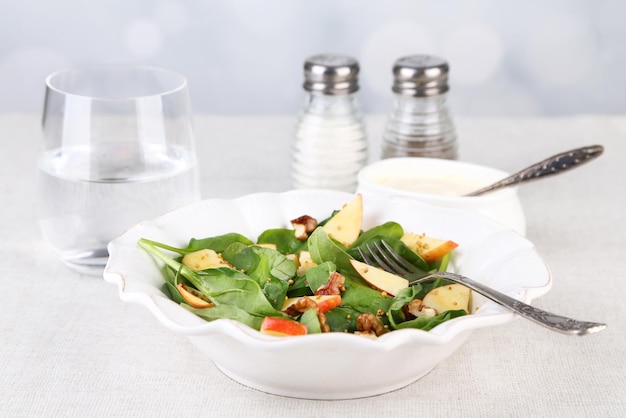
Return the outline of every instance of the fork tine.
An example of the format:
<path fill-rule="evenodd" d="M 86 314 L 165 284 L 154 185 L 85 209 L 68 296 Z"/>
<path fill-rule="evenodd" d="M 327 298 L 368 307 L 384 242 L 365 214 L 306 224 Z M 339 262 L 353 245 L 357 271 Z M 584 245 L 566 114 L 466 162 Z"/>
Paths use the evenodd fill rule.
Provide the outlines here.
<path fill-rule="evenodd" d="M 376 258 L 380 266 L 387 271 L 395 274 L 404 275 L 408 275 L 413 274 L 411 270 L 404 265 L 407 264 L 398 262 L 399 257 L 393 248 L 382 239 L 379 244 L 377 241 L 373 244 L 377 251 L 375 252 L 370 251 Z"/>
<path fill-rule="evenodd" d="M 389 257 L 388 259 L 395 265 L 397 269 L 401 269 L 405 272 L 409 274 L 415 274 L 414 267 L 405 259 L 389 244 L 385 240 L 380 240 L 381 244 L 386 250 Z"/>
<path fill-rule="evenodd" d="M 377 252 L 373 250 L 369 243 L 365 243 L 365 247 L 369 253 L 369 255 L 363 251 L 359 250 L 361 254 L 366 262 L 368 264 L 380 267 L 386 269 L 384 260 L 380 256 Z"/>
<path fill-rule="evenodd" d="M 380 240 L 380 243 L 376 242 L 372 244 L 367 243 L 364 245 L 367 252 L 360 248 L 356 249 L 367 264 L 379 267 L 391 273 L 401 275 L 410 275 L 414 273 L 407 261 L 403 260 L 401 256 L 384 240 Z"/>
<path fill-rule="evenodd" d="M 357 250 L 361 256 L 363 260 L 366 264 L 373 265 L 377 265 L 376 261 L 369 255 L 363 250 L 359 247 L 358 246 Z M 367 249 L 371 252 L 370 248 L 366 245 Z"/>

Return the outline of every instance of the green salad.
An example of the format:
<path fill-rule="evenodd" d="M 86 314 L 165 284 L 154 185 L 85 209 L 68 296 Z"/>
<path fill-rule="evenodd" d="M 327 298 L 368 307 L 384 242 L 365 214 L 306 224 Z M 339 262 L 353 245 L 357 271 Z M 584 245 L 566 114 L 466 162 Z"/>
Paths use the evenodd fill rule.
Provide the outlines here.
<path fill-rule="evenodd" d="M 444 271 L 457 244 L 452 241 L 404 231 L 400 223 L 388 222 L 362 231 L 363 205 L 361 195 L 356 195 L 354 199 L 321 221 L 305 215 L 292 219 L 290 227 L 264 230 L 255 242 L 236 232 L 199 239 L 192 238 L 184 249 L 143 238 L 139 240 L 138 245 L 163 262 L 164 290 L 175 302 L 208 321 L 224 318 L 235 320 L 268 335 L 289 336 L 328 332 L 345 332 L 374 337 L 402 328 L 429 330 L 447 320 L 468 314 L 470 293 L 466 287 L 440 280 L 409 286 L 408 280 L 363 263 L 359 250 L 382 239 L 417 267 L 424 276 L 435 271 Z"/>

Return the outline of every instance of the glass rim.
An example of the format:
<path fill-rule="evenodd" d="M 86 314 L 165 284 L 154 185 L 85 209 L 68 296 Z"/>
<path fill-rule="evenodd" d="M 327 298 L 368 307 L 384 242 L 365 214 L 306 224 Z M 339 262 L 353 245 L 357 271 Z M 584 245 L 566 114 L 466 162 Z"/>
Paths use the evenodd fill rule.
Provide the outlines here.
<path fill-rule="evenodd" d="M 144 65 L 122 64 L 94 64 L 92 65 L 86 65 L 62 68 L 51 73 L 45 78 L 46 89 L 65 95 L 70 96 L 99 100 L 119 101 L 155 97 L 170 95 L 185 90 L 188 84 L 186 77 L 175 71 L 156 66 Z M 113 70 L 132 71 L 142 71 L 146 73 L 165 75 L 176 81 L 172 82 L 173 87 L 160 90 L 152 94 L 142 94 L 113 96 L 85 94 L 55 85 L 55 79 L 61 76 L 91 72 L 97 72 L 101 73 L 110 72 Z"/>

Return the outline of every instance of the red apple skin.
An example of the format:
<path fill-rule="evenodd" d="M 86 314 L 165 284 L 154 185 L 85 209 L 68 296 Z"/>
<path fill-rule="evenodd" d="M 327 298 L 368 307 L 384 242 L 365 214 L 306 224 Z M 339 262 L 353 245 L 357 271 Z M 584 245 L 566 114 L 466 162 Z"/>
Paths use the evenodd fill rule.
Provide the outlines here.
<path fill-rule="evenodd" d="M 260 328 L 260 332 L 268 335 L 279 336 L 294 336 L 305 335 L 308 333 L 308 329 L 304 325 L 290 319 L 273 317 L 265 317 Z"/>
<path fill-rule="evenodd" d="M 318 295 L 311 297 L 317 304 L 321 312 L 324 313 L 342 304 L 342 300 L 340 295 Z"/>
<path fill-rule="evenodd" d="M 458 244 L 453 241 L 449 240 L 436 247 L 430 249 L 426 251 L 422 254 L 422 258 L 427 262 L 432 262 L 439 259 L 453 250 L 458 247 Z"/>
<path fill-rule="evenodd" d="M 194 308 L 200 309 L 209 308 L 215 306 L 210 302 L 206 301 L 203 299 L 195 295 L 183 284 L 179 283 L 176 287 L 184 300 L 191 306 Z"/>
<path fill-rule="evenodd" d="M 314 301 L 317 305 L 320 310 L 320 312 L 324 313 L 340 305 L 341 305 L 342 300 L 340 295 L 318 295 L 314 296 L 305 296 Z M 281 311 L 286 311 L 289 307 L 291 305 L 301 298 L 301 297 L 292 298 L 286 299 L 282 307 Z"/>

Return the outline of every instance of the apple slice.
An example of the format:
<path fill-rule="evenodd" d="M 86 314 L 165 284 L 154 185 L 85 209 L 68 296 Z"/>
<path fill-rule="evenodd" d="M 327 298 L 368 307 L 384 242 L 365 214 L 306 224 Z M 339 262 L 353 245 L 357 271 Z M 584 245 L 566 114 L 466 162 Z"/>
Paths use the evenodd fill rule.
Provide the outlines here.
<path fill-rule="evenodd" d="M 363 218 L 363 209 L 362 194 L 357 194 L 355 198 L 350 202 L 343 206 L 341 210 L 335 214 L 332 218 L 327 221 L 323 228 L 327 235 L 347 247 L 351 245 L 358 237 L 361 231 L 361 227 Z"/>
<path fill-rule="evenodd" d="M 421 256 L 425 261 L 429 263 L 439 259 L 453 250 L 458 247 L 458 244 L 453 241 L 428 237 L 424 234 L 419 235 L 412 233 L 405 233 L 401 239 L 407 246 Z"/>
<path fill-rule="evenodd" d="M 409 286 L 409 281 L 402 277 L 390 273 L 381 269 L 361 262 L 357 260 L 350 260 L 350 262 L 356 271 L 364 280 L 377 289 L 383 291 L 392 296 L 394 296 L 401 290 Z"/>
<path fill-rule="evenodd" d="M 427 307 L 436 309 L 438 313 L 441 313 L 450 310 L 464 309 L 466 313 L 469 313 L 469 305 L 471 290 L 465 286 L 460 284 L 452 284 L 450 285 L 440 286 L 428 292 L 422 300 L 422 304 Z"/>
<path fill-rule="evenodd" d="M 221 255 L 211 249 L 204 249 L 186 254 L 182 260 L 182 264 L 195 270 L 204 270 L 209 268 L 232 267 L 224 260 L 223 260 Z"/>
<path fill-rule="evenodd" d="M 307 297 L 316 303 L 322 313 L 341 305 L 342 300 L 340 295 L 318 295 L 314 296 L 305 296 Z M 292 298 L 287 298 L 282 306 L 281 311 L 285 311 L 298 300 L 301 298 L 299 297 Z"/>
<path fill-rule="evenodd" d="M 299 257 L 297 254 L 285 254 L 285 257 L 293 262 L 297 270 L 300 266 Z"/>
<path fill-rule="evenodd" d="M 426 244 L 427 248 L 423 250 L 421 255 L 424 260 L 429 263 L 439 259 L 453 250 L 458 247 L 458 244 L 453 241 L 449 240 L 442 240 L 430 238 L 426 238 Z"/>
<path fill-rule="evenodd" d="M 279 336 L 291 336 L 304 335 L 308 333 L 308 330 L 306 326 L 290 319 L 274 317 L 265 317 L 260 328 L 260 332 L 268 335 Z"/>
<path fill-rule="evenodd" d="M 272 243 L 257 243 L 251 245 L 254 246 L 276 250 L 277 248 L 276 244 Z"/>
<path fill-rule="evenodd" d="M 307 270 L 317 265 L 312 258 L 309 251 L 303 250 L 300 254 L 298 258 L 297 269 L 297 275 L 304 275 Z"/>
<path fill-rule="evenodd" d="M 184 300 L 191 306 L 199 309 L 210 308 L 215 305 L 208 300 L 207 300 L 205 296 L 201 293 L 195 289 L 189 288 L 180 282 L 176 287 Z"/>

